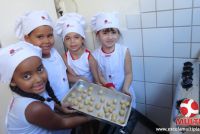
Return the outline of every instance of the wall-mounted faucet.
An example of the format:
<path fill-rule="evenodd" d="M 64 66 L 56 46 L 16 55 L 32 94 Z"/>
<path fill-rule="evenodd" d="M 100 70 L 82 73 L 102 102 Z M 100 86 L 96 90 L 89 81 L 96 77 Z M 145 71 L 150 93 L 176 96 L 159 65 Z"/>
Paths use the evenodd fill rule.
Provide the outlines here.
<path fill-rule="evenodd" d="M 65 13 L 68 12 L 78 12 L 78 6 L 75 0 L 54 0 L 54 2 L 56 10 L 57 16 L 60 17 Z M 68 6 L 70 7 L 67 7 Z"/>
<path fill-rule="evenodd" d="M 65 10 L 64 3 L 64 1 L 62 0 L 54 0 L 54 2 L 56 10 L 58 17 L 62 16 Z"/>

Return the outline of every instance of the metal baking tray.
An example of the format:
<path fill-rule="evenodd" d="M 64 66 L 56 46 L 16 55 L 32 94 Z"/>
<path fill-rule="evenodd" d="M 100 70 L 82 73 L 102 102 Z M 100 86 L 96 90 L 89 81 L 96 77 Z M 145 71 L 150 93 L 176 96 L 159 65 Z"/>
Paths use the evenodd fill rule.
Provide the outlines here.
<path fill-rule="evenodd" d="M 101 121 L 105 121 L 109 123 L 116 124 L 120 126 L 126 126 L 131 110 L 131 97 L 118 91 L 113 90 L 97 85 L 98 84 L 89 83 L 85 81 L 79 80 L 74 84 L 70 90 L 66 95 L 62 101 L 62 103 L 63 103 L 67 102 L 72 104 L 72 108 L 73 108 L 80 112 L 91 116 Z"/>

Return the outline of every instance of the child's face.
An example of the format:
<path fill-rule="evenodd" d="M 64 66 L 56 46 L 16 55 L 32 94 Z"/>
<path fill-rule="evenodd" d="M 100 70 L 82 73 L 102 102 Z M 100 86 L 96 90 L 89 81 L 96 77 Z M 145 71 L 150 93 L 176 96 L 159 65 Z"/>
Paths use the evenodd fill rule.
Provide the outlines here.
<path fill-rule="evenodd" d="M 72 32 L 70 33 L 69 33 L 65 36 L 64 41 L 65 47 L 67 47 L 70 52 L 76 52 L 80 50 L 84 42 L 84 39 L 81 37 L 82 36 L 76 33 Z"/>
<path fill-rule="evenodd" d="M 25 41 L 26 41 L 34 45 L 39 46 L 42 50 L 43 57 L 46 58 L 50 57 L 50 51 L 54 43 L 53 29 L 49 26 L 43 25 L 45 26 L 40 26 L 35 29 L 29 34 L 25 36 Z"/>
<path fill-rule="evenodd" d="M 12 86 L 16 86 L 22 90 L 29 93 L 34 93 L 38 94 L 43 92 L 45 90 L 45 86 L 47 81 L 47 74 L 43 65 L 40 58 L 36 57 L 37 56 L 33 56 L 26 59 L 18 65 L 18 66 L 15 70 L 11 83 Z"/>
<path fill-rule="evenodd" d="M 98 37 L 103 48 L 104 47 L 109 48 L 114 46 L 116 42 L 117 42 L 119 38 L 119 34 L 118 29 L 114 28 L 105 28 L 107 29 L 100 30 L 97 34 Z"/>

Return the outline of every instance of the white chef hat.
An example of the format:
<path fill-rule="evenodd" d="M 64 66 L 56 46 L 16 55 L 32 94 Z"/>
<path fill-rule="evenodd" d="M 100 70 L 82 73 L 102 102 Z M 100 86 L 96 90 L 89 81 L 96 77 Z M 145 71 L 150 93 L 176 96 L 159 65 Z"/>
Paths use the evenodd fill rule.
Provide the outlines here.
<path fill-rule="evenodd" d="M 22 41 L 19 42 L 0 49 L 0 82 L 3 83 L 10 83 L 13 76 L 13 74 L 15 70 L 20 63 L 27 58 L 31 57 L 32 56 L 36 56 L 40 58 L 42 57 L 42 53 L 40 48 L 26 42 Z"/>
<path fill-rule="evenodd" d="M 80 14 L 74 13 L 69 13 L 65 14 L 61 17 L 60 17 L 56 23 L 55 28 L 57 34 L 63 38 L 63 41 L 65 37 L 68 33 L 73 32 L 80 34 L 83 38 L 85 38 L 85 34 L 84 32 L 85 26 L 85 22 L 84 18 Z"/>
<path fill-rule="evenodd" d="M 119 29 L 119 20 L 117 16 L 118 15 L 117 12 L 107 13 L 101 12 L 103 13 L 99 13 L 92 17 L 91 22 L 91 26 L 93 31 L 98 32 L 100 30 L 107 28 L 115 28 Z"/>
<path fill-rule="evenodd" d="M 25 13 L 23 16 L 19 17 L 16 21 L 15 27 L 15 31 L 16 35 L 19 39 L 24 40 L 24 36 L 27 35 L 36 28 L 43 25 L 47 25 L 52 27 L 53 29 L 53 23 L 50 17 L 46 11 L 32 11 Z"/>

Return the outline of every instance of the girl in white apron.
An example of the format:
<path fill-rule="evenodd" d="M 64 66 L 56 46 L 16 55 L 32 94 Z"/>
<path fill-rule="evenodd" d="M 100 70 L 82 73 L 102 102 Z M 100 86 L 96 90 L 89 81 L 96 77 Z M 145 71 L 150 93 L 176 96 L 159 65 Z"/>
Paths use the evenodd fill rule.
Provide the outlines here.
<path fill-rule="evenodd" d="M 116 13 L 100 13 L 92 17 L 91 24 L 92 28 L 95 33 L 100 45 L 100 47 L 99 48 L 95 50 L 93 54 L 98 63 L 99 67 L 99 76 L 102 84 L 107 87 L 113 89 L 115 89 L 126 94 L 131 96 L 132 98 L 132 107 L 136 108 L 135 95 L 132 84 L 132 69 L 131 56 L 128 48 L 123 45 L 118 43 L 121 34 L 119 29 L 119 21 L 117 17 Z"/>
<path fill-rule="evenodd" d="M 83 116 L 64 117 L 53 111 L 55 104 L 60 105 L 60 102 L 55 95 L 50 85 L 47 77 L 47 73 L 41 59 L 42 55 L 41 49 L 30 44 L 25 42 L 20 42 L 15 44 L 9 45 L 8 47 L 0 49 L 0 82 L 9 84 L 11 89 L 13 93 L 13 97 L 8 109 L 6 120 L 7 133 L 10 134 L 55 134 L 53 133 L 61 134 L 64 132 L 67 134 L 71 133 L 69 128 L 71 128 L 81 124 L 90 120 Z M 74 112 L 66 107 L 65 106 L 65 112 L 68 113 Z M 62 131 L 55 131 L 57 130 L 64 130 Z"/>
<path fill-rule="evenodd" d="M 58 20 L 55 27 L 57 34 L 61 36 L 63 40 L 65 48 L 66 48 L 66 52 L 63 56 L 63 58 L 68 68 L 68 73 L 72 74 L 74 76 L 74 80 L 69 81 L 71 82 L 75 82 L 79 79 L 81 79 L 85 80 L 89 82 L 93 82 L 97 84 L 101 83 L 100 82 L 97 71 L 97 65 L 96 61 L 89 50 L 87 48 L 86 50 L 85 41 L 85 35 L 84 30 L 85 22 L 83 18 L 80 14 L 74 13 L 67 13 L 69 14 L 65 14 L 61 17 Z"/>

